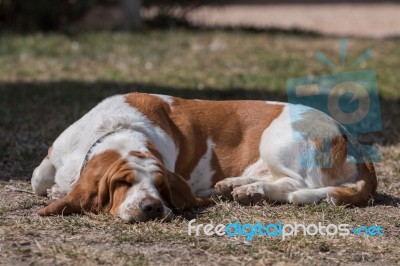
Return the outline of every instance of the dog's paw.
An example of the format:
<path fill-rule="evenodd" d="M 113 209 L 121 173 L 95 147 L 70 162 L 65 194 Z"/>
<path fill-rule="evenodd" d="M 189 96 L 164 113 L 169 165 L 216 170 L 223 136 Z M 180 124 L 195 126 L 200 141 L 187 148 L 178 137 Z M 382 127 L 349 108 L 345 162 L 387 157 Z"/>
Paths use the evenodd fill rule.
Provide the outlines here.
<path fill-rule="evenodd" d="M 226 198 L 231 199 L 233 199 L 231 193 L 233 189 L 233 187 L 229 184 L 225 182 L 221 181 L 215 185 L 215 190 L 217 194 L 217 195 L 221 195 Z"/>
<path fill-rule="evenodd" d="M 247 184 L 243 178 L 244 177 L 231 177 L 218 182 L 215 186 L 215 191 L 216 191 L 218 195 L 222 195 L 224 197 L 232 200 L 233 199 L 232 194 L 233 189 L 234 189 L 243 185 Z"/>
<path fill-rule="evenodd" d="M 250 185 L 245 185 L 240 187 L 234 188 L 231 194 L 232 194 L 234 200 L 239 203 L 245 205 L 256 204 L 260 202 L 264 199 L 264 191 L 262 187 L 262 186 L 255 184 L 248 184 Z"/>

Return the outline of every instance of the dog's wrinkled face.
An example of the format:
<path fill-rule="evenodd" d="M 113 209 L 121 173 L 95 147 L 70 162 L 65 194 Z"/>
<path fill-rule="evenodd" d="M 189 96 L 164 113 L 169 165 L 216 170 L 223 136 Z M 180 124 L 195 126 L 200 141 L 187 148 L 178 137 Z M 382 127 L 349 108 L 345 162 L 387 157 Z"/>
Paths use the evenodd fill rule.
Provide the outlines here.
<path fill-rule="evenodd" d="M 129 157 L 122 161 L 115 168 L 116 173 L 112 174 L 117 180 L 109 182 L 108 186 L 115 187 L 109 191 L 113 191 L 113 203 L 110 211 L 113 215 L 118 216 L 125 221 L 129 222 L 136 221 L 145 221 L 155 219 L 161 219 L 167 217 L 171 210 L 166 205 L 161 195 L 166 190 L 165 186 L 167 182 L 167 173 L 163 166 L 155 157 L 148 154 L 136 152 L 131 152 Z"/>
<path fill-rule="evenodd" d="M 168 218 L 172 209 L 182 209 L 196 207 L 199 201 L 194 197 L 184 178 L 166 170 L 158 156 L 151 153 L 145 153 L 134 151 L 123 157 L 116 151 L 109 150 L 92 157 L 85 167 L 79 179 L 70 193 L 62 199 L 54 201 L 48 206 L 40 210 L 38 214 L 43 216 L 50 215 L 80 213 L 87 211 L 97 213 L 103 211 L 108 212 L 128 222 L 143 221 Z"/>

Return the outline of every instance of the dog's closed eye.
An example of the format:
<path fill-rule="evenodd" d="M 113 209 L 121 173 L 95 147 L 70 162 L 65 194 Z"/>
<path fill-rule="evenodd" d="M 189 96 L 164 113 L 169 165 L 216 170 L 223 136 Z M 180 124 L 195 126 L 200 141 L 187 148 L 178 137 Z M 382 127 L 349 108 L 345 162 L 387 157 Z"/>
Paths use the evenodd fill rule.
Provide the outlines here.
<path fill-rule="evenodd" d="M 130 182 L 124 179 L 120 179 L 115 182 L 115 186 L 131 186 L 132 184 L 132 182 Z"/>
<path fill-rule="evenodd" d="M 155 175 L 153 179 L 154 184 L 157 188 L 161 188 L 162 187 L 164 182 L 163 181 L 163 176 L 160 172 L 160 174 Z"/>

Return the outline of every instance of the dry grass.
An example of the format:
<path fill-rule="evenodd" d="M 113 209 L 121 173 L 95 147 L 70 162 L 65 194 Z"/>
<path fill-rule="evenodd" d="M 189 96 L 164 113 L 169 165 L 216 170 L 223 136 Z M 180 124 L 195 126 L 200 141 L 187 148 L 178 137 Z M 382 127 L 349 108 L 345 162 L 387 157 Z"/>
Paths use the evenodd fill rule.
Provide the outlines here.
<path fill-rule="evenodd" d="M 400 166 L 400 116 L 399 92 L 400 40 L 350 40 L 349 61 L 353 60 L 367 48 L 373 48 L 375 56 L 360 66 L 377 70 L 382 97 L 381 102 L 384 131 L 366 137 L 378 145 L 382 152 L 382 162 L 377 164 L 379 187 L 372 208 L 344 208 L 324 204 L 298 207 L 287 205 L 269 205 L 246 207 L 230 202 L 219 201 L 214 207 L 185 214 L 169 223 L 154 222 L 138 224 L 126 224 L 105 214 L 42 218 L 36 215 L 36 210 L 49 203 L 49 199 L 22 192 L 10 191 L 7 186 L 11 185 L 23 189 L 29 189 L 29 179 L 33 169 L 44 156 L 49 145 L 68 125 L 85 113 L 101 99 L 112 94 L 135 90 L 171 94 L 190 98 L 237 99 L 244 98 L 285 100 L 284 86 L 287 78 L 330 72 L 314 59 L 314 53 L 319 50 L 334 58 L 338 58 L 337 39 L 296 35 L 236 32 L 157 32 L 131 33 L 90 33 L 73 36 L 53 35 L 1 36 L 0 45 L 0 180 L 0 203 L 0 263 L 18 265 L 23 264 L 52 265 L 56 264 L 95 265 L 100 264 L 131 265 L 154 264 L 331 264 L 400 264 Z M 283 241 L 277 238 L 257 237 L 248 242 L 242 237 L 196 237 L 187 235 L 188 217 L 196 217 L 198 223 L 264 222 L 345 223 L 352 225 L 379 225 L 384 228 L 384 237 L 297 237 Z"/>
<path fill-rule="evenodd" d="M 356 208 L 352 209 L 324 204 L 298 207 L 287 205 L 269 205 L 246 207 L 236 203 L 219 201 L 216 206 L 194 213 L 189 213 L 168 223 L 153 222 L 136 224 L 126 224 L 108 215 L 77 215 L 65 217 L 50 217 L 42 218 L 35 214 L 36 210 L 51 201 L 31 194 L 10 191 L 4 185 L 11 185 L 20 188 L 29 188 L 29 183 L 20 181 L 0 182 L 0 192 L 2 196 L 0 204 L 0 238 L 1 242 L 0 247 L 2 259 L 6 264 L 29 264 L 33 262 L 40 265 L 66 264 L 85 265 L 106 264 L 140 265 L 145 264 L 210 264 L 253 263 L 270 264 L 280 262 L 307 264 L 370 263 L 396 264 L 400 262 L 398 239 L 400 238 L 399 199 L 380 195 L 375 206 L 367 208 Z M 196 223 L 228 224 L 235 221 L 242 223 L 273 222 L 293 223 L 298 222 L 306 224 L 313 223 L 333 224 L 347 223 L 353 226 L 366 225 L 379 225 L 384 228 L 384 237 L 351 236 L 345 237 L 309 237 L 300 236 L 284 240 L 277 238 L 256 236 L 252 241 L 245 241 L 245 237 L 188 236 L 188 216 L 197 219 Z"/>

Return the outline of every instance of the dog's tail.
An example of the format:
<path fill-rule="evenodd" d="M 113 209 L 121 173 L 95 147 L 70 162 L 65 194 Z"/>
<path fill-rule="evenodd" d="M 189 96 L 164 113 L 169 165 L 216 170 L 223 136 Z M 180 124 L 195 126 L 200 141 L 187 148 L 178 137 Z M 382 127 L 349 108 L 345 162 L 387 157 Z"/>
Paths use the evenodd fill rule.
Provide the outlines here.
<path fill-rule="evenodd" d="M 377 188 L 377 178 L 375 172 L 374 167 L 372 163 L 361 163 L 357 164 L 358 174 L 358 178 L 354 183 L 348 184 L 332 188 L 328 196 L 331 197 L 334 203 L 338 205 L 345 205 L 360 206 L 367 205 L 369 201 L 373 196 Z"/>
<path fill-rule="evenodd" d="M 313 189 L 309 188 L 305 189 L 300 189 L 289 194 L 289 201 L 295 204 L 316 203 L 325 198 L 331 203 L 338 205 L 363 206 L 367 205 L 377 189 L 377 179 L 374 168 L 373 163 L 357 163 L 358 176 L 355 182 L 351 183 L 346 183 L 339 186 L 332 186 Z"/>

